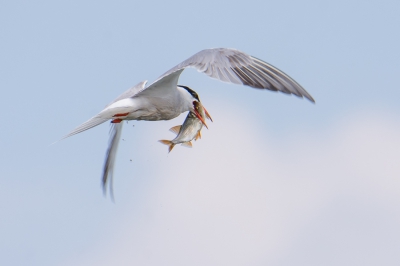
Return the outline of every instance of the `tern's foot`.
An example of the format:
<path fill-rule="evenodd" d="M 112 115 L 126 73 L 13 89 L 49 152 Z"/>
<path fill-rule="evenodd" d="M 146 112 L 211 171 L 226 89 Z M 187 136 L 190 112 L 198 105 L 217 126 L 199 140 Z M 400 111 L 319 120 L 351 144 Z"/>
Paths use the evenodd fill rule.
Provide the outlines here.
<path fill-rule="evenodd" d="M 110 122 L 112 123 L 119 123 L 123 120 L 121 119 L 115 119 Z"/>

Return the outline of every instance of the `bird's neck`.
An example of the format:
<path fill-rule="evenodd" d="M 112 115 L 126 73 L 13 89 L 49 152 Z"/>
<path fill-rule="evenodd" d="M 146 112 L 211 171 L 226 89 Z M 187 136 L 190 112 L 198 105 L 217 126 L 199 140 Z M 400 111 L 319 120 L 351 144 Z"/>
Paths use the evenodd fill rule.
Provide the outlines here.
<path fill-rule="evenodd" d="M 191 111 L 193 104 L 193 98 L 189 92 L 185 89 L 180 87 L 177 87 L 179 97 L 180 105 L 182 109 L 181 112 Z"/>

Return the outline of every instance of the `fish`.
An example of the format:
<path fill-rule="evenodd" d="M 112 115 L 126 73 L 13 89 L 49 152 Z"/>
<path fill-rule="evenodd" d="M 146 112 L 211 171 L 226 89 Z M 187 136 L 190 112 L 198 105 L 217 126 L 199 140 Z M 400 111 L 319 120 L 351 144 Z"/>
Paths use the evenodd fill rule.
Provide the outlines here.
<path fill-rule="evenodd" d="M 175 145 L 180 144 L 187 147 L 192 147 L 191 140 L 197 140 L 201 138 L 201 130 L 204 124 L 207 128 L 207 126 L 204 122 L 205 118 L 206 117 L 212 121 L 211 117 L 204 107 L 199 102 L 195 102 L 194 105 L 196 113 L 192 112 L 189 112 L 183 124 L 171 128 L 170 130 L 178 135 L 172 140 L 159 140 L 160 143 L 164 144 L 169 146 L 168 151 L 171 152 Z"/>

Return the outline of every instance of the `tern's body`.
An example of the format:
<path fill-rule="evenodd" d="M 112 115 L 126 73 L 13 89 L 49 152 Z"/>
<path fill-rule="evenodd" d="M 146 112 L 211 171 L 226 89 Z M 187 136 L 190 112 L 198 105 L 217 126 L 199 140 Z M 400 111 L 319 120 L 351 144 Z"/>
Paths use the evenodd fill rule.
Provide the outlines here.
<path fill-rule="evenodd" d="M 123 120 L 144 120 L 148 121 L 167 120 L 173 119 L 182 113 L 190 110 L 192 105 L 191 98 L 187 91 L 179 86 L 174 89 L 170 89 L 171 93 L 167 94 L 153 95 L 139 95 L 136 97 L 122 99 L 111 104 L 97 115 L 107 119 L 113 119 L 117 117 Z"/>
<path fill-rule="evenodd" d="M 244 85 L 255 88 L 282 92 L 288 94 L 293 94 L 299 97 L 304 97 L 314 102 L 311 96 L 295 81 L 279 69 L 261 60 L 234 49 L 219 48 L 202 50 L 160 76 L 155 82 L 146 87 L 147 81 L 143 81 L 125 92 L 108 105 L 98 114 L 73 130 L 63 138 L 74 135 L 110 120 L 113 124 L 103 172 L 103 188 L 105 188 L 109 174 L 112 178 L 115 157 L 122 128 L 122 120 L 146 120 L 151 121 L 172 119 L 184 112 L 190 111 L 196 113 L 193 106 L 194 102 L 200 102 L 198 94 L 187 87 L 178 86 L 178 79 L 183 70 L 189 67 L 195 68 L 213 78 L 226 82 Z"/>

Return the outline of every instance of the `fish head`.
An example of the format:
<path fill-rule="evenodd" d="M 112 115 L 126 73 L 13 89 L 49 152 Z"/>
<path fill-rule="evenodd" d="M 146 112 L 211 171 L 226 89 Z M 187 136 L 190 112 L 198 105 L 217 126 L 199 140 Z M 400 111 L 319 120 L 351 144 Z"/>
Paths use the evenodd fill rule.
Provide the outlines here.
<path fill-rule="evenodd" d="M 200 102 L 201 101 L 194 103 L 193 102 L 194 109 L 197 110 L 204 120 L 206 119 L 204 118 L 206 118 L 212 121 L 213 123 L 213 120 L 207 110 Z"/>

